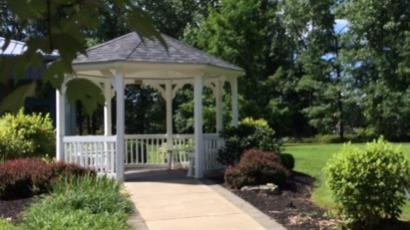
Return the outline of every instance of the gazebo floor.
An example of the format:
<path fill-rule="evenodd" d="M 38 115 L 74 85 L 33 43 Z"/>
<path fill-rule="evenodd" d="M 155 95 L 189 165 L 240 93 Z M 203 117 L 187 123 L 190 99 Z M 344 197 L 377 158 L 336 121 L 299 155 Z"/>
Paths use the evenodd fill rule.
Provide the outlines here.
<path fill-rule="evenodd" d="M 161 182 L 169 181 L 182 180 L 189 179 L 189 177 L 187 177 L 187 170 L 183 169 L 177 169 L 171 170 L 162 168 L 158 169 L 154 169 L 150 168 L 152 169 L 129 169 L 125 171 L 125 181 L 133 181 L 131 182 L 145 181 L 145 182 L 149 181 L 156 182 L 154 181 Z"/>

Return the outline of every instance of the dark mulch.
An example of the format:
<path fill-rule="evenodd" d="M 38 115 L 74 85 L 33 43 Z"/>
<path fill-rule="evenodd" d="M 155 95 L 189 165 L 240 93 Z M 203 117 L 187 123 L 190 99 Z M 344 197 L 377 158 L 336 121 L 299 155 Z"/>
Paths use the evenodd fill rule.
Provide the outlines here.
<path fill-rule="evenodd" d="M 338 221 L 327 214 L 327 210 L 321 208 L 312 203 L 310 199 L 314 180 L 315 179 L 305 174 L 294 172 L 292 176 L 288 181 L 286 185 L 281 188 L 278 194 L 267 194 L 266 192 L 230 190 L 253 205 L 257 208 L 277 221 L 290 230 L 323 230 L 336 229 Z M 389 221 L 387 220 L 379 225 L 376 229 L 381 230 L 410 230 L 410 222 L 406 222 L 395 220 Z"/>
<path fill-rule="evenodd" d="M 11 200 L 0 200 L 0 218 L 11 218 L 12 222 L 16 223 L 20 222 L 21 218 L 21 214 L 25 207 L 26 207 L 36 198 L 32 197 L 29 197 L 31 198 L 26 198 Z"/>
<path fill-rule="evenodd" d="M 236 194 L 246 200 L 265 213 L 270 216 L 290 230 L 302 230 L 319 229 L 323 230 L 334 229 L 337 223 L 337 221 L 326 214 L 326 210 L 318 207 L 310 201 L 311 194 L 311 190 L 314 180 L 313 178 L 307 175 L 295 172 L 285 186 L 280 190 L 279 194 L 268 194 L 264 192 L 249 191 L 231 190 Z"/>

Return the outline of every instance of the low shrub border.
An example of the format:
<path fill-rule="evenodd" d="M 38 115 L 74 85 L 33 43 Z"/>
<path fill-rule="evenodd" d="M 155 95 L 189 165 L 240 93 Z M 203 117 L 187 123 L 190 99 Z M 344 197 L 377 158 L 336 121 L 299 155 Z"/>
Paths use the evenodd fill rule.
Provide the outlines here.
<path fill-rule="evenodd" d="M 80 176 L 88 174 L 94 176 L 97 174 L 92 170 L 75 165 L 61 162 L 53 163 L 48 163 L 40 159 L 35 159 L 27 158 L 25 159 L 20 159 L 7 161 L 0 165 L 0 199 L 12 199 L 28 197 L 46 192 L 50 190 L 51 183 L 61 178 L 68 178 L 74 176 Z"/>
<path fill-rule="evenodd" d="M 121 185 L 117 182 L 111 179 L 104 177 L 96 177 L 87 175 L 80 177 L 73 177 L 60 180 L 53 184 L 51 193 L 43 197 L 34 203 L 27 209 L 23 213 L 22 223 L 15 227 L 20 230 L 77 230 L 81 229 L 94 230 L 125 230 L 129 229 L 127 222 L 128 216 L 132 209 L 129 201 L 121 192 Z M 11 226 L 10 223 L 4 223 L 5 226 Z"/>
<path fill-rule="evenodd" d="M 246 185 L 259 185 L 269 183 L 273 183 L 277 185 L 282 185 L 286 180 L 290 174 L 289 170 L 284 167 L 281 162 L 280 156 L 272 152 L 265 151 L 254 149 L 250 149 L 252 150 L 245 151 L 240 161 L 236 166 L 230 167 L 226 170 L 225 175 L 225 181 L 230 187 L 235 188 L 240 188 Z"/>

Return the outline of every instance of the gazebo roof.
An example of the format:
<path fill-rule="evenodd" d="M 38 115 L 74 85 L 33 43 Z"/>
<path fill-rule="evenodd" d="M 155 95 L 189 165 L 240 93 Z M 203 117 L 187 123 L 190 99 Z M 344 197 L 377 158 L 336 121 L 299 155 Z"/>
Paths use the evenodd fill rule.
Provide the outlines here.
<path fill-rule="evenodd" d="M 186 65 L 205 66 L 232 72 L 236 72 L 239 76 L 243 71 L 240 67 L 236 66 L 188 45 L 166 35 L 162 35 L 168 47 L 168 51 L 159 41 L 146 39 L 142 40 L 140 36 L 135 32 L 132 32 L 119 37 L 92 47 L 87 50 L 87 56 L 83 55 L 79 55 L 74 61 L 74 66 L 96 65 L 106 63 L 115 63 L 139 64 L 150 65 L 154 64 L 167 65 L 179 65 L 183 66 Z"/>

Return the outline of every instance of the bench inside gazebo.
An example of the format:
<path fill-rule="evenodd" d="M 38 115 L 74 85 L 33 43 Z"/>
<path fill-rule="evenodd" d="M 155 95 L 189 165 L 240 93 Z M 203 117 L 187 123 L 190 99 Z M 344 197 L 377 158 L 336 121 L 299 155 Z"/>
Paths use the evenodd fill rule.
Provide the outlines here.
<path fill-rule="evenodd" d="M 119 180 L 123 180 L 125 168 L 133 166 L 141 167 L 160 166 L 171 168 L 184 166 L 191 169 L 191 175 L 200 178 L 204 176 L 206 172 L 221 168 L 216 159 L 218 149 L 222 147 L 225 142 L 217 135 L 223 129 L 223 86 L 226 81 L 230 83 L 231 92 L 232 124 L 236 125 L 238 121 L 238 102 L 237 77 L 243 74 L 243 70 L 236 66 L 180 42 L 165 35 L 163 37 L 168 45 L 167 49 L 158 42 L 149 40 L 142 40 L 137 33 L 133 32 L 87 49 L 87 56 L 79 55 L 72 65 L 75 71 L 73 75 L 67 76 L 62 87 L 57 92 L 57 147 L 56 154 L 57 160 L 75 163 L 88 167 L 92 167 L 99 173 L 115 177 Z M 84 136 L 66 136 L 65 131 L 65 86 L 70 80 L 76 78 L 84 78 L 91 81 L 101 88 L 105 96 L 104 113 L 104 135 Z M 166 104 L 166 134 L 125 134 L 124 108 L 124 87 L 129 84 L 137 84 L 149 86 L 159 91 Z M 173 134 L 172 102 L 177 91 L 187 84 L 192 84 L 194 91 L 194 134 Z M 216 133 L 203 133 L 203 110 L 202 99 L 204 87 L 209 87 L 212 91 L 215 98 L 216 114 Z M 112 111 L 111 100 L 115 96 L 116 107 L 115 126 L 116 134 L 112 133 L 111 115 Z"/>

